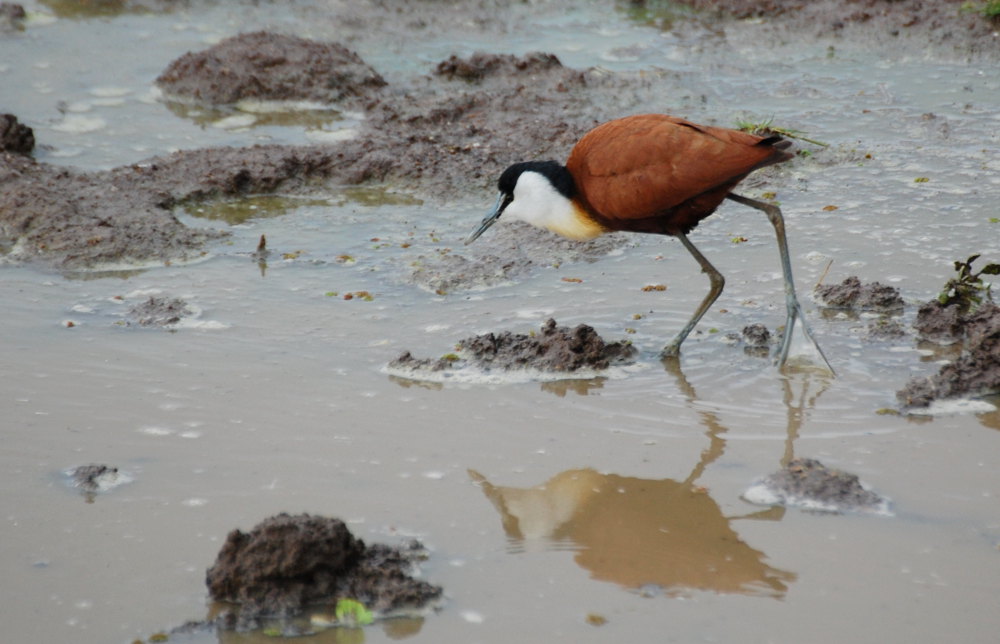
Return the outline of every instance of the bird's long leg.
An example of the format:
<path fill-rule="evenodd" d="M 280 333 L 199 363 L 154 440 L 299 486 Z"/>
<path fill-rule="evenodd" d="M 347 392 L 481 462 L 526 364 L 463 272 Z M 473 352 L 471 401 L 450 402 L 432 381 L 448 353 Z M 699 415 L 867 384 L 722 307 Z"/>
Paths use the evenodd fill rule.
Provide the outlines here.
<path fill-rule="evenodd" d="M 714 267 L 688 239 L 686 235 L 679 232 L 676 236 L 695 259 L 709 278 L 711 286 L 709 292 L 688 322 L 671 342 L 661 352 L 661 357 L 674 357 L 679 354 L 680 346 L 708 309 L 715 301 L 723 290 L 725 282 L 723 275 L 717 271 Z"/>
<path fill-rule="evenodd" d="M 775 205 L 747 198 L 736 194 L 730 193 L 727 198 L 736 202 L 759 210 L 765 213 L 775 230 L 777 237 L 783 273 L 786 302 L 786 321 L 784 335 L 776 363 L 779 368 L 785 364 L 789 352 L 796 318 L 801 321 L 804 335 L 813 344 L 826 365 L 833 374 L 834 370 L 813 337 L 797 298 L 792 273 L 783 217 L 779 208 Z"/>

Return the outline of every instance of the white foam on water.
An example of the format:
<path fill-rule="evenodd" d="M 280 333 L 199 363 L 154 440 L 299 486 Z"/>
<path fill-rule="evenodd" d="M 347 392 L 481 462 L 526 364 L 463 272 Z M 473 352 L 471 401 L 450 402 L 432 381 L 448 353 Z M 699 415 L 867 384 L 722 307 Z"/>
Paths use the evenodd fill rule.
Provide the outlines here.
<path fill-rule="evenodd" d="M 101 98 L 118 98 L 126 96 L 132 93 L 131 89 L 124 87 L 118 87 L 109 86 L 105 87 L 95 87 L 90 89 L 89 92 L 93 96 Z"/>
<path fill-rule="evenodd" d="M 333 107 L 329 104 L 315 101 L 303 100 L 274 100 L 244 99 L 235 103 L 234 107 L 238 110 L 250 113 L 279 113 L 313 111 L 333 111 Z"/>
<path fill-rule="evenodd" d="M 252 114 L 244 113 L 225 117 L 213 122 L 211 126 L 220 129 L 231 130 L 250 127 L 256 123 L 258 117 Z"/>
<path fill-rule="evenodd" d="M 421 368 L 382 366 L 381 373 L 411 380 L 441 383 L 450 383 L 468 385 L 492 385 L 521 384 L 531 382 L 552 382 L 566 380 L 587 380 L 595 378 L 623 379 L 649 368 L 649 365 L 637 363 L 613 366 L 603 369 L 581 369 L 569 372 L 544 371 L 539 369 L 527 368 L 505 370 L 499 369 L 495 370 L 467 363 L 449 369 L 435 370 Z"/>
<path fill-rule="evenodd" d="M 807 511 L 829 513 L 834 514 L 848 512 L 855 512 L 885 516 L 894 516 L 890 500 L 882 497 L 880 503 L 874 506 L 853 507 L 842 507 L 835 504 L 810 497 L 792 494 L 788 494 L 769 485 L 763 479 L 754 483 L 744 491 L 741 497 L 751 504 L 763 506 L 782 506 L 801 509 Z M 870 487 L 862 483 L 862 488 L 871 492 Z"/>
<path fill-rule="evenodd" d="M 306 130 L 305 137 L 311 141 L 322 143 L 330 143 L 351 140 L 357 137 L 358 133 L 358 128 L 346 127 L 333 130 L 317 129 Z"/>
<path fill-rule="evenodd" d="M 81 134 L 95 132 L 103 129 L 107 127 L 107 123 L 103 118 L 94 116 L 84 116 L 77 114 L 70 114 L 65 116 L 62 122 L 53 125 L 51 129 L 61 132 L 75 134 Z"/>
<path fill-rule="evenodd" d="M 967 398 L 954 399 L 935 400 L 927 408 L 916 408 L 907 410 L 907 413 L 914 415 L 939 416 L 947 416 L 988 413 L 998 410 L 995 405 L 984 400 Z"/>

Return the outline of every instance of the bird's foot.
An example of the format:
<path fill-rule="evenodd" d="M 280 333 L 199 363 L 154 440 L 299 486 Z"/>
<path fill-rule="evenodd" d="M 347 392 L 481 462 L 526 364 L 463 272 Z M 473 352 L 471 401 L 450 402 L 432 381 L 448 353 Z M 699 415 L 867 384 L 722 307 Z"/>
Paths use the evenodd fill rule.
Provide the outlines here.
<path fill-rule="evenodd" d="M 660 353 L 660 357 L 662 360 L 675 359 L 679 358 L 680 350 L 680 343 L 672 343 L 667 345 Z"/>
<path fill-rule="evenodd" d="M 800 323 L 803 334 L 813 346 L 830 373 L 835 377 L 836 373 L 817 342 L 813 336 L 802 309 L 794 295 L 788 302 L 788 315 L 780 348 L 775 361 L 776 366 L 780 369 L 785 365 L 789 352 L 796 322 Z"/>

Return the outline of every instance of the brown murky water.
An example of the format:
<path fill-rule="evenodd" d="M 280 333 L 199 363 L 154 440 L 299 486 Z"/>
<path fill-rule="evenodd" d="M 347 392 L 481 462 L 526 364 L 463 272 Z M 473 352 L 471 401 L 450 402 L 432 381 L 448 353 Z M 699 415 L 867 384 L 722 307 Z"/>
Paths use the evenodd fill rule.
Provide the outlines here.
<path fill-rule="evenodd" d="M 422 575 L 445 588 L 447 601 L 439 613 L 349 633 L 329 631 L 314 641 L 666 641 L 689 642 L 994 641 L 998 630 L 1000 414 L 988 402 L 920 418 L 880 414 L 911 375 L 935 371 L 935 354 L 906 337 L 881 342 L 864 339 L 871 317 L 825 316 L 804 297 L 816 336 L 839 373 L 836 380 L 804 369 L 783 375 L 724 339 L 749 323 L 782 324 L 781 273 L 769 226 L 760 214 L 730 204 L 691 235 L 727 278 L 727 290 L 685 346 L 679 370 L 666 370 L 656 356 L 708 287 L 678 243 L 638 237 L 587 260 L 537 268 L 491 287 L 437 294 L 416 284 L 418 268 L 450 254 L 481 258 L 500 226 L 468 249 L 459 246 L 494 197 L 419 200 L 389 188 L 329 191 L 310 199 L 259 199 L 181 215 L 191 225 L 226 227 L 234 234 L 198 263 L 65 276 L 13 265 L 0 270 L 2 302 L 0 502 L 3 641 L 16 642 L 130 642 L 208 615 L 204 575 L 229 531 L 282 511 L 339 516 L 361 539 L 390 542 L 414 535 L 433 550 Z M 667 67 L 688 92 L 634 107 L 730 124 L 740 115 L 769 118 L 829 143 L 767 184 L 785 210 L 799 291 L 806 295 L 831 260 L 828 283 L 853 275 L 899 287 L 906 302 L 905 325 L 951 274 L 951 262 L 976 252 L 1000 260 L 998 103 L 1000 83 L 994 63 L 916 46 L 804 37 L 761 47 L 749 22 L 729 27 L 725 36 L 655 29 L 609 6 L 517 5 L 487 42 L 486 25 L 449 18 L 464 29 L 402 32 L 397 42 L 350 30 L 343 38 L 390 81 L 484 46 L 502 52 L 552 51 L 568 66 L 628 70 Z M 215 127 L 169 110 L 149 95 L 151 82 L 170 60 L 241 30 L 278 27 L 316 38 L 340 38 L 320 5 L 192 8 L 169 14 L 34 18 L 24 33 L 0 38 L 0 83 L 0 106 L 35 128 L 41 160 L 92 169 L 128 163 L 178 147 L 309 140 L 308 126 Z M 587 380 L 554 382 L 465 375 L 434 384 L 398 379 L 383 368 L 405 348 L 425 357 L 446 354 L 462 338 L 488 331 L 529 332 L 547 319 L 592 325 L 608 340 L 630 338 L 639 350 L 638 364 Z M 831 515 L 757 507 L 740 499 L 744 489 L 792 456 L 808 456 L 851 472 L 894 501 L 894 516 Z M 181 297 L 195 312 L 172 331 L 126 324 L 128 308 L 152 296 Z M 112 464 L 132 480 L 90 499 L 69 487 L 64 471 L 88 463 Z M 172 635 L 175 641 L 274 642 L 264 635 Z M 262 233 L 273 251 L 264 269 L 251 255 Z M 73 52 L 95 40 L 106 46 L 85 59 Z"/>

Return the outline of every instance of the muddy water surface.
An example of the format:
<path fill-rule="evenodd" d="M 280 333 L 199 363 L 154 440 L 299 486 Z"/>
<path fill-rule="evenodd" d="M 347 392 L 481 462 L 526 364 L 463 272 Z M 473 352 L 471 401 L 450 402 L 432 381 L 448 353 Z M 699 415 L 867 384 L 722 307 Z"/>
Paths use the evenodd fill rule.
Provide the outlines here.
<path fill-rule="evenodd" d="M 1000 622 L 995 607 L 1000 575 L 997 467 L 1000 415 L 983 402 L 962 413 L 907 417 L 876 412 L 895 406 L 895 393 L 912 375 L 936 371 L 938 356 L 908 336 L 883 342 L 865 339 L 872 317 L 822 313 L 807 294 L 832 260 L 826 282 L 852 275 L 896 286 L 905 299 L 904 326 L 970 253 L 1000 259 L 1000 160 L 996 111 L 1000 90 L 995 64 L 905 42 L 798 37 L 760 46 L 756 23 L 734 23 L 722 34 L 650 27 L 609 6 L 568 10 L 547 5 L 509 9 L 489 41 L 496 52 L 551 51 L 568 66 L 619 71 L 666 68 L 684 92 L 636 103 L 631 111 L 666 111 L 727 126 L 743 115 L 802 130 L 825 143 L 744 192 L 774 191 L 787 216 L 794 269 L 811 324 L 839 377 L 798 369 L 784 375 L 725 339 L 750 323 L 783 323 L 780 270 L 770 228 L 761 214 L 728 204 L 691 236 L 727 277 L 727 290 L 685 345 L 679 369 L 662 365 L 656 355 L 702 297 L 708 285 L 676 241 L 636 237 L 583 261 L 538 262 L 512 279 L 473 289 L 441 288 L 418 269 L 449 265 L 447 255 L 479 261 L 512 232 L 498 225 L 468 249 L 460 244 L 493 200 L 493 194 L 413 195 L 390 186 L 359 191 L 327 187 L 309 199 L 263 199 L 177 211 L 184 223 L 232 231 L 196 264 L 61 275 L 35 268 L 4 266 L 0 275 L 4 335 L 0 367 L 4 445 L 0 458 L 4 641 L 130 642 L 208 615 L 204 576 L 228 533 L 283 511 L 341 516 L 360 539 L 386 542 L 416 536 L 433 551 L 422 575 L 446 589 L 444 610 L 417 620 L 366 628 L 363 641 L 492 642 L 521 641 L 993 641 Z M 151 82 L 173 58 L 243 30 L 278 28 L 317 38 L 342 39 L 321 7 L 212 8 L 89 19 L 36 17 L 23 33 L 0 39 L 0 55 L 1 107 L 35 128 L 40 160 L 93 169 L 130 163 L 183 146 L 306 141 L 316 126 L 216 127 L 172 111 L 151 96 Z M 637 365 L 602 378 L 556 383 L 413 382 L 387 374 L 384 366 L 404 350 L 433 358 L 452 351 L 458 339 L 490 331 L 530 332 L 551 316 L 564 325 L 591 324 L 606 340 L 631 339 L 639 350 Z M 793 456 L 814 458 L 851 472 L 893 501 L 894 516 L 831 515 L 762 508 L 740 500 L 743 490 Z M 390 81 L 428 72 L 438 61 L 483 47 L 485 28 L 473 11 L 465 19 L 437 16 L 450 29 L 405 31 L 390 46 L 362 30 L 343 39 Z M 128 324 L 127 310 L 153 296 L 183 299 L 193 313 L 171 330 Z M 87 497 L 69 486 L 66 470 L 93 462 L 128 473 L 119 487 Z M 172 635 L 178 641 L 255 641 L 253 636 Z M 108 45 L 86 60 L 72 53 L 95 39 Z M 263 265 L 253 254 L 263 233 L 271 250 Z M 316 641 L 345 641 L 331 631 Z"/>

